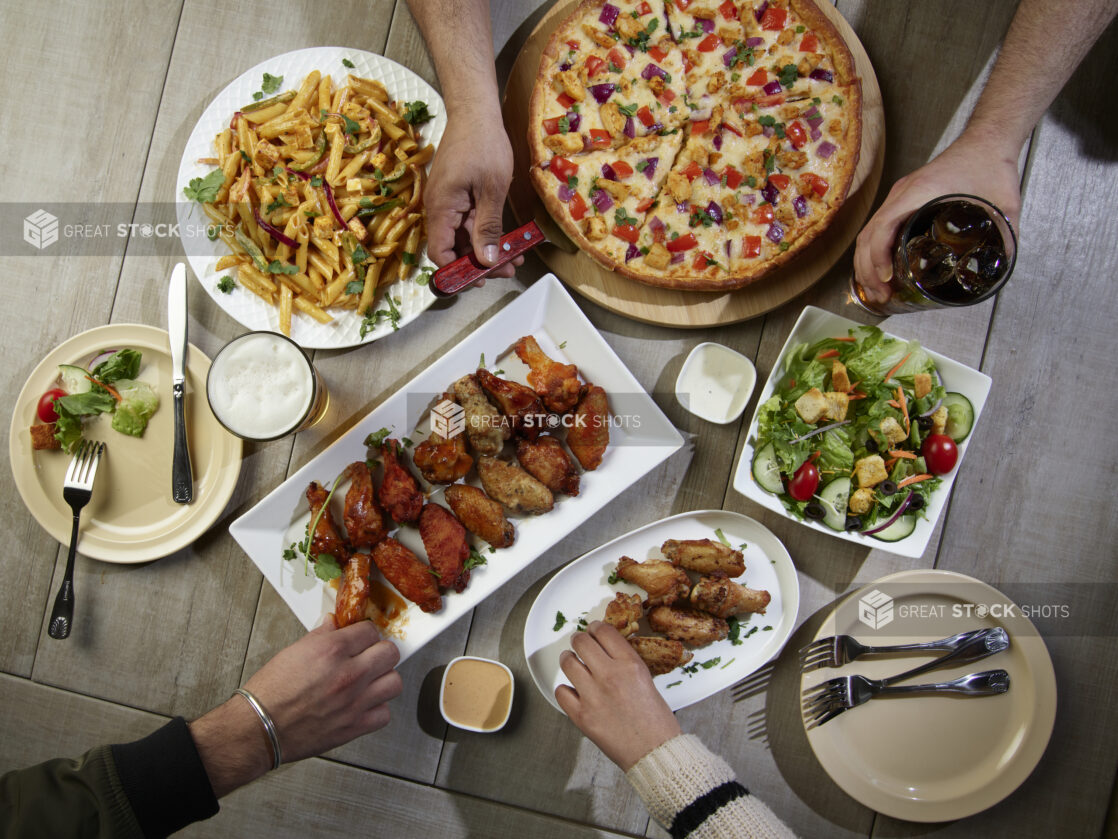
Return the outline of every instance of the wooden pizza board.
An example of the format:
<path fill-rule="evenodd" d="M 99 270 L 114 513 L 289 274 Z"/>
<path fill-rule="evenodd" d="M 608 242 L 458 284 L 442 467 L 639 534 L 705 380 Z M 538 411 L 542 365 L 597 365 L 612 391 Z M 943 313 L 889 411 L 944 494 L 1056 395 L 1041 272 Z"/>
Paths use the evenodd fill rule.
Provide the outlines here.
<path fill-rule="evenodd" d="M 555 26 L 573 10 L 579 0 L 560 0 L 540 21 L 519 52 L 506 85 L 503 103 L 504 122 L 514 150 L 514 176 L 508 199 L 520 224 L 535 218 L 552 242 L 538 247 L 539 256 L 562 281 L 588 299 L 619 315 L 649 323 L 682 327 L 716 326 L 746 320 L 773 310 L 806 290 L 825 275 L 858 235 L 869 213 L 880 181 L 884 160 L 885 134 L 881 93 L 874 70 L 863 45 L 840 13 L 826 0 L 817 4 L 838 29 L 852 52 L 862 83 L 863 111 L 862 148 L 849 195 L 829 227 L 800 256 L 747 287 L 729 292 L 682 291 L 646 285 L 609 271 L 578 250 L 554 223 L 534 189 L 528 174 L 530 155 L 527 139 L 529 99 L 539 71 L 540 57 Z"/>

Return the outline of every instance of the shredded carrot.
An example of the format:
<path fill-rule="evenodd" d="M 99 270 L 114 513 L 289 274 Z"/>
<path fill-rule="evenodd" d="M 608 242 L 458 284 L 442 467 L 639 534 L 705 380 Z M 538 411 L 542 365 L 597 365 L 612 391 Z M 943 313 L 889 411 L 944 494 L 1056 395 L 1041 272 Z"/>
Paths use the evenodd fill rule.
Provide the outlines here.
<path fill-rule="evenodd" d="M 914 453 L 901 450 L 891 450 L 887 453 L 892 457 L 899 458 L 910 459 L 915 460 L 917 457 Z"/>
<path fill-rule="evenodd" d="M 796 386 L 796 380 L 794 379 L 790 379 L 788 383 L 788 388 L 792 388 Z"/>
<path fill-rule="evenodd" d="M 900 409 L 901 405 L 895 400 L 888 400 L 886 404 L 896 409 Z"/>
<path fill-rule="evenodd" d="M 885 461 L 884 464 L 886 470 L 891 471 L 893 467 L 897 462 L 897 458 L 893 457 Z"/>
<path fill-rule="evenodd" d="M 927 480 L 932 479 L 934 475 L 925 473 L 923 474 L 917 474 L 904 479 L 897 484 L 898 488 L 900 488 Z"/>
<path fill-rule="evenodd" d="M 817 359 L 821 360 L 823 359 L 839 357 L 840 353 L 837 349 L 831 349 L 826 351 L 822 352 L 817 355 Z"/>
<path fill-rule="evenodd" d="M 854 390 L 860 383 L 860 381 L 852 384 L 850 386 L 847 390 L 848 394 L 854 391 Z"/>
<path fill-rule="evenodd" d="M 809 462 L 813 462 L 818 459 L 821 455 L 821 450 L 816 450 L 808 457 Z"/>
<path fill-rule="evenodd" d="M 910 431 L 910 421 L 907 406 L 907 401 L 902 387 L 898 385 L 897 390 L 897 398 L 900 403 L 900 407 L 903 413 L 905 427 L 906 431 Z"/>
<path fill-rule="evenodd" d="M 853 337 L 836 337 L 838 336 L 832 338 L 832 340 L 843 342 L 855 343 L 857 339 Z"/>
<path fill-rule="evenodd" d="M 854 392 L 849 394 L 849 400 L 857 400 L 867 398 L 867 394 L 859 392 Z"/>
<path fill-rule="evenodd" d="M 883 381 L 887 381 L 903 366 L 912 353 L 908 353 L 883 377 Z"/>
<path fill-rule="evenodd" d="M 117 402 L 122 402 L 122 398 L 118 392 L 111 385 L 93 378 L 92 376 L 86 375 L 87 379 L 97 385 L 102 387 L 112 395 Z"/>

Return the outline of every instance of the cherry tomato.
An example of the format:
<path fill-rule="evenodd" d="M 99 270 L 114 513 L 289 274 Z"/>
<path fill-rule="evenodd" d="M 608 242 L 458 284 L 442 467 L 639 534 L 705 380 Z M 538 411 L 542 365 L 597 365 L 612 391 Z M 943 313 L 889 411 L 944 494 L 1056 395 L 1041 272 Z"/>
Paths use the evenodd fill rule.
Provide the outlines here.
<path fill-rule="evenodd" d="M 808 501 L 813 497 L 820 483 L 820 475 L 816 466 L 810 461 L 805 461 L 788 483 L 788 494 L 797 501 Z"/>
<path fill-rule="evenodd" d="M 44 393 L 40 398 L 37 407 L 37 412 L 39 419 L 46 423 L 54 422 L 58 420 L 58 415 L 53 406 L 53 401 L 57 398 L 65 397 L 67 394 L 63 389 L 55 388 Z"/>
<path fill-rule="evenodd" d="M 944 434 L 932 434 L 925 439 L 922 445 L 922 453 L 929 471 L 938 475 L 950 472 L 956 465 L 958 458 L 958 449 L 952 438 Z"/>

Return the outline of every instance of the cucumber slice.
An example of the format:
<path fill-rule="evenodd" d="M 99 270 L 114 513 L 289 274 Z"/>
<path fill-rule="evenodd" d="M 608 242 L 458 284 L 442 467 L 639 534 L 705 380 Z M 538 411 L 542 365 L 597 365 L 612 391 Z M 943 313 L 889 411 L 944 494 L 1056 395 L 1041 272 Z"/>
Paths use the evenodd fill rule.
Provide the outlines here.
<path fill-rule="evenodd" d="M 823 522 L 832 529 L 841 532 L 845 530 L 846 514 L 851 487 L 851 480 L 847 477 L 839 477 L 829 482 L 818 495 L 826 511 Z"/>
<path fill-rule="evenodd" d="M 944 432 L 957 443 L 965 439 L 972 430 L 974 419 L 974 409 L 969 400 L 962 394 L 955 392 L 947 392 L 944 397 L 942 405 L 947 408 L 948 416 Z"/>
<path fill-rule="evenodd" d="M 887 528 L 871 535 L 873 538 L 888 542 L 895 542 L 907 537 L 913 532 L 916 526 L 917 516 L 910 514 L 904 514 L 891 525 Z"/>
<path fill-rule="evenodd" d="M 88 377 L 88 371 L 84 368 L 71 365 L 59 365 L 59 371 L 63 389 L 70 395 L 88 392 L 92 389 L 92 383 Z"/>
<path fill-rule="evenodd" d="M 783 491 L 783 485 L 773 443 L 770 442 L 761 448 L 755 455 L 752 465 L 752 473 L 754 478 L 761 487 L 771 493 L 778 494 Z"/>

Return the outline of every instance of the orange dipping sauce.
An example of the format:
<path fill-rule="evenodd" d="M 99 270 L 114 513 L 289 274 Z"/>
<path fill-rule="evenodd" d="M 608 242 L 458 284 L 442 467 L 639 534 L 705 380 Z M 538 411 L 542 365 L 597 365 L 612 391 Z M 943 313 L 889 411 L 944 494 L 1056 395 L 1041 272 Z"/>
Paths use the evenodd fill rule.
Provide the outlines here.
<path fill-rule="evenodd" d="M 464 729 L 482 732 L 493 732 L 503 727 L 510 716 L 513 692 L 513 681 L 511 673 L 504 665 L 494 661 L 472 657 L 461 657 L 450 662 L 444 674 L 440 701 L 441 711 L 447 722 Z"/>

